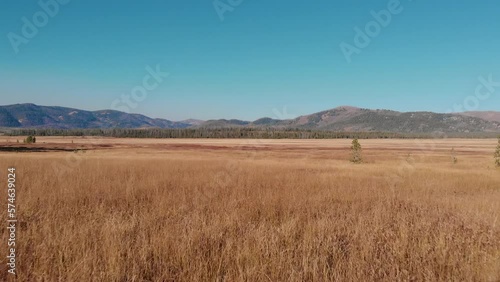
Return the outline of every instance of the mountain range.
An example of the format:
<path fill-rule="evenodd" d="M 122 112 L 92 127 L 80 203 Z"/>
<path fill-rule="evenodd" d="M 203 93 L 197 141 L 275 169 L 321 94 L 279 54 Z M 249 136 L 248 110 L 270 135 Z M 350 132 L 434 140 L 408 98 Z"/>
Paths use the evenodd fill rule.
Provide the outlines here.
<path fill-rule="evenodd" d="M 60 129 L 91 128 L 215 128 L 246 127 L 257 128 L 261 127 L 321 130 L 348 131 L 408 132 L 500 132 L 500 112 L 491 111 L 487 112 L 440 113 L 428 112 L 399 112 L 390 110 L 368 109 L 347 106 L 343 106 L 291 119 L 280 120 L 266 117 L 251 121 L 246 121 L 234 119 L 224 119 L 203 121 L 191 119 L 182 121 L 171 121 L 166 119 L 152 118 L 139 114 L 133 114 L 112 110 L 87 111 L 78 109 L 54 106 L 41 106 L 33 104 L 17 104 L 13 105 L 0 106 L 0 127 L 9 128 L 56 128 Z"/>

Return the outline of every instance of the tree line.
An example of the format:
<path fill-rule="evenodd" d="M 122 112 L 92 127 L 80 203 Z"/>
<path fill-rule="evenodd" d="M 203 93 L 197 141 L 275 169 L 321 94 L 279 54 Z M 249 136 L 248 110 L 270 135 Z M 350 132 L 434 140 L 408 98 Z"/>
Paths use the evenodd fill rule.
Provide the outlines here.
<path fill-rule="evenodd" d="M 200 128 L 166 129 L 153 128 L 143 129 L 133 129 L 114 128 L 110 129 L 13 129 L 3 130 L 5 135 L 16 136 L 96 136 L 126 138 L 221 138 L 264 139 L 349 139 L 357 138 L 362 139 L 384 139 L 395 138 L 399 139 L 418 138 L 439 138 L 454 137 L 479 138 L 496 137 L 499 133 L 467 133 L 454 134 L 446 133 L 406 133 L 384 132 L 348 132 L 298 129 L 255 128 Z"/>

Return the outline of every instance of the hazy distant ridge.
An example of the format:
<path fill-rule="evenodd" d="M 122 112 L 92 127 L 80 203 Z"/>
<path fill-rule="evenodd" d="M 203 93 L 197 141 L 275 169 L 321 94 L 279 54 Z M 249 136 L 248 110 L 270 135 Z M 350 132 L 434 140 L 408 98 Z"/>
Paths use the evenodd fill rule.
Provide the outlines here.
<path fill-rule="evenodd" d="M 40 106 L 32 104 L 14 104 L 16 105 L 0 106 L 0 127 L 7 127 L 36 128 L 58 128 L 62 129 L 79 128 L 150 128 L 154 127 L 163 128 L 185 128 L 193 125 L 189 123 L 179 122 L 175 122 L 164 119 L 155 119 L 139 114 L 132 114 L 111 110 L 89 111 L 71 108 L 52 106 Z"/>
<path fill-rule="evenodd" d="M 70 108 L 51 106 L 40 106 L 32 104 L 15 104 L 17 105 L 0 106 L 0 127 L 27 128 L 58 128 L 62 129 L 81 128 L 195 128 L 262 127 L 325 130 L 348 131 L 416 132 L 500 132 L 500 112 L 473 112 L 446 114 L 427 112 L 400 112 L 388 110 L 375 110 L 344 106 L 287 120 L 283 120 L 268 118 L 261 118 L 252 122 L 233 119 L 225 119 L 204 121 L 192 119 L 178 122 L 162 119 L 156 119 L 138 114 L 132 114 L 111 110 L 89 111 Z"/>

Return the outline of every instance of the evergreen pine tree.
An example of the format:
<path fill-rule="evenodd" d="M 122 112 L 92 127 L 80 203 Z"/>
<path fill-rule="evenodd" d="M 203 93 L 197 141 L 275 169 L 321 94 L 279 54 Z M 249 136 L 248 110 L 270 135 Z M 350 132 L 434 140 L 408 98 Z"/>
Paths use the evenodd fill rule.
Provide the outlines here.
<path fill-rule="evenodd" d="M 498 144 L 496 148 L 496 150 L 494 154 L 495 165 L 498 167 L 500 167 L 500 136 L 498 139 Z"/>
<path fill-rule="evenodd" d="M 362 149 L 360 144 L 357 138 L 355 138 L 354 140 L 353 138 L 351 149 L 351 162 L 356 163 L 361 163 L 362 161 L 362 154 L 361 156 Z"/>
<path fill-rule="evenodd" d="M 458 160 L 457 157 L 456 157 L 454 148 L 453 147 L 451 151 L 451 155 L 452 163 L 455 164 L 459 161 Z"/>

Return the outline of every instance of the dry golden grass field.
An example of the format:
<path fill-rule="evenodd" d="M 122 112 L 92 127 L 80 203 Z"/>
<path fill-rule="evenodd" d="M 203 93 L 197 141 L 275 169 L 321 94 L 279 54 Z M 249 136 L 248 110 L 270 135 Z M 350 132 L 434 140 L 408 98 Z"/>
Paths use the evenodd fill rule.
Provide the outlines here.
<path fill-rule="evenodd" d="M 7 167 L 16 167 L 18 221 L 17 238 L 17 281 L 500 281 L 500 169 L 494 168 L 493 155 L 497 141 L 492 139 L 400 140 L 362 140 L 364 164 L 349 163 L 350 140 L 293 140 L 129 139 L 66 137 L 39 137 L 36 144 L 26 145 L 16 143 L 16 137 L 0 137 L 0 174 L 2 218 L 7 219 Z M 0 228 L 1 281 L 12 280 L 6 271 L 8 229 Z M 454 165 L 451 155 L 452 147 L 459 162 Z"/>

